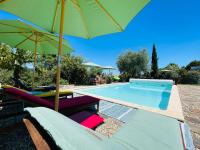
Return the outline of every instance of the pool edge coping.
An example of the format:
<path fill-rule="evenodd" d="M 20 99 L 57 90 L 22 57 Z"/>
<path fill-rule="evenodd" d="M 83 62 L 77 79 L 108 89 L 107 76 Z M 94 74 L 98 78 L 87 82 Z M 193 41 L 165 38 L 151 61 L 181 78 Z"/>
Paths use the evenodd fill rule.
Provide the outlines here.
<path fill-rule="evenodd" d="M 162 110 L 154 108 L 153 108 L 146 106 L 139 105 L 134 103 L 126 102 L 116 99 L 100 96 L 93 94 L 85 92 L 80 91 L 80 90 L 85 89 L 94 88 L 110 86 L 112 84 L 107 85 L 107 84 L 105 85 L 100 85 L 88 87 L 76 87 L 72 89 L 71 90 L 76 93 L 84 95 L 86 95 L 94 97 L 110 102 L 115 103 L 129 107 L 136 109 L 140 109 L 156 113 L 170 117 L 174 118 L 180 121 L 184 121 L 184 117 L 182 109 L 182 105 L 181 103 L 179 94 L 177 86 L 175 85 L 172 86 L 171 92 L 168 105 L 167 110 Z M 127 82 L 125 83 L 114 83 L 114 85 L 120 84 L 127 84 Z"/>

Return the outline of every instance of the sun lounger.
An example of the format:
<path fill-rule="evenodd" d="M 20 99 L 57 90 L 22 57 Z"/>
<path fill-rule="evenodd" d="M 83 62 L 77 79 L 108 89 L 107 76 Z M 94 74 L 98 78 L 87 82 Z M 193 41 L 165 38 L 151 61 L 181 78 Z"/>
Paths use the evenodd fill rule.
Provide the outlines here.
<path fill-rule="evenodd" d="M 128 123 L 123 126 L 119 131 L 110 138 L 106 138 L 91 130 L 83 127 L 62 115 L 56 112 L 49 109 L 39 107 L 41 108 L 28 108 L 26 109 L 30 114 L 33 118 L 35 118 L 42 128 L 47 131 L 49 135 L 53 138 L 59 148 L 64 149 L 89 150 L 108 150 L 112 149 L 119 150 L 158 150 L 184 150 L 184 146 L 179 123 L 177 120 L 154 113 L 148 112 L 142 110 L 138 110 L 133 114 Z"/>
<path fill-rule="evenodd" d="M 20 90 L 24 92 L 26 92 L 33 95 L 47 99 L 54 98 L 56 94 L 56 91 L 55 90 L 49 91 L 43 92 L 45 91 L 32 91 L 32 92 L 24 90 L 24 89 L 17 88 L 9 85 L 3 85 L 2 88 L 14 88 Z M 59 94 L 60 98 L 67 98 L 69 96 L 73 98 L 73 92 L 69 90 L 60 90 Z"/>
<path fill-rule="evenodd" d="M 23 118 L 23 125 L 27 133 L 25 133 L 20 130 L 20 135 L 22 136 L 20 139 L 20 146 L 22 146 L 24 141 L 24 145 L 27 149 L 31 148 L 33 143 L 38 149 L 41 145 L 52 149 L 61 149 L 65 150 L 69 149 L 80 150 L 108 150 L 112 149 L 119 150 L 160 150 L 184 150 L 184 144 L 181 130 L 179 121 L 171 118 L 154 113 L 148 112 L 141 110 L 136 110 L 129 119 L 129 121 L 118 130 L 113 136 L 109 138 L 105 137 L 90 129 L 84 127 L 75 122 L 59 113 L 44 107 L 39 107 L 35 108 L 26 108 L 24 113 L 26 114 Z M 6 145 L 3 143 L 8 141 L 3 140 L 2 145 L 4 149 Z M 5 139 L 5 132 L 3 134 L 0 138 Z M 29 135 L 29 137 L 24 138 L 22 134 Z M 8 128 L 4 131 L 6 131 L 12 132 L 16 130 L 8 130 Z M 14 143 L 13 147 L 19 146 L 19 144 Z M 0 135 L 3 130 L 1 128 Z M 20 126 L 14 126 L 18 128 Z M 27 145 L 28 142 L 31 145 Z M 18 142 L 19 140 L 14 141 Z M 12 145 L 12 142 L 9 144 Z"/>
<path fill-rule="evenodd" d="M 55 97 L 56 93 L 56 92 L 54 89 L 53 91 L 43 92 L 27 92 L 33 95 L 38 96 L 44 98 L 50 98 Z M 66 97 L 71 96 L 72 99 L 73 97 L 73 92 L 69 90 L 60 90 L 59 93 L 59 97 L 62 98 L 68 98 Z"/>
<path fill-rule="evenodd" d="M 20 88 L 25 90 L 28 91 L 42 91 L 46 92 L 52 90 L 56 90 L 56 87 L 54 86 L 39 86 L 35 88 L 28 87 L 28 86 L 19 79 L 15 78 L 12 78 L 12 79 L 15 83 L 16 87 L 20 87 Z"/>
<path fill-rule="evenodd" d="M 9 101 L 11 95 L 11 100 L 15 99 L 18 100 L 23 100 L 25 106 L 42 106 L 54 109 L 54 100 L 50 100 L 44 99 L 40 97 L 33 95 L 23 91 L 16 88 L 4 88 L 4 93 L 3 91 L 4 97 L 4 101 Z M 99 99 L 88 96 L 80 96 L 82 97 L 78 97 L 67 99 L 60 99 L 59 102 L 59 110 L 61 113 L 68 114 L 81 110 L 90 106 L 97 105 L 97 110 L 98 112 L 99 103 Z M 5 97 L 8 96 L 9 98 Z"/>

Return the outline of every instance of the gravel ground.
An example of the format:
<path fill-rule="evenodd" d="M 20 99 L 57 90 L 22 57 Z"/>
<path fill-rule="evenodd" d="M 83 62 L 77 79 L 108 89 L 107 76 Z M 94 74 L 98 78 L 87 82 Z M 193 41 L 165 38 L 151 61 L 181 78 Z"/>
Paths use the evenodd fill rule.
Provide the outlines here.
<path fill-rule="evenodd" d="M 196 148 L 196 150 L 200 150 L 200 86 L 190 85 L 178 85 L 179 92 L 182 104 L 185 120 L 189 125 L 192 133 L 194 144 Z"/>
<path fill-rule="evenodd" d="M 110 137 L 115 133 L 117 132 L 117 131 L 123 124 L 122 122 L 116 119 L 110 117 L 104 116 L 100 114 L 104 119 L 104 123 L 96 128 L 95 131 L 96 131 L 105 136 Z"/>

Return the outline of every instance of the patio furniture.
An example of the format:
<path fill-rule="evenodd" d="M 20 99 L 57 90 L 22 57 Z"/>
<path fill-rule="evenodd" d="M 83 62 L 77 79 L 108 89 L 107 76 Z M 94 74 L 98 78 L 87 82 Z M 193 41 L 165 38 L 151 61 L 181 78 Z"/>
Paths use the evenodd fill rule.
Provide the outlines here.
<path fill-rule="evenodd" d="M 47 108 L 37 107 L 39 108 L 26 108 L 25 110 L 29 112 L 30 116 L 35 119 L 38 124 L 52 137 L 58 147 L 62 149 L 92 150 L 95 148 L 95 150 L 108 150 L 112 149 L 119 150 L 145 150 L 143 149 L 153 150 L 157 149 L 161 150 L 184 150 L 184 143 L 182 137 L 182 132 L 180 127 L 180 123 L 175 119 L 164 116 L 154 113 L 141 110 L 138 110 L 134 113 L 132 115 L 127 123 L 119 129 L 119 131 L 109 138 L 107 138 L 89 129 L 83 127 L 66 117 L 54 111 Z"/>
<path fill-rule="evenodd" d="M 11 78 L 14 82 L 15 83 L 15 87 L 19 87 L 17 88 L 23 89 L 27 91 L 31 91 L 29 92 L 34 91 L 41 91 L 46 92 L 51 90 L 55 90 L 57 88 L 54 86 L 41 86 L 34 88 L 32 88 L 27 85 L 19 79 L 15 78 Z"/>
<path fill-rule="evenodd" d="M 4 88 L 4 92 L 3 93 L 4 97 L 3 98 L 3 102 L 8 102 L 11 98 L 11 100 L 15 99 L 16 100 L 23 100 L 25 106 L 42 106 L 54 109 L 54 102 L 53 100 L 49 100 L 33 95 L 16 88 Z M 97 105 L 97 112 L 99 108 L 99 99 L 88 96 L 79 96 L 81 97 L 77 97 L 68 99 L 60 99 L 59 102 L 59 111 L 64 114 L 68 115 L 81 110 L 92 106 Z"/>
<path fill-rule="evenodd" d="M 46 91 L 26 91 L 26 90 L 15 87 L 8 85 L 4 85 L 1 87 L 6 88 L 14 88 L 20 90 L 24 92 L 26 92 L 33 95 L 47 99 L 54 98 L 56 93 L 56 91 L 54 90 L 44 92 Z M 69 90 L 61 90 L 59 94 L 60 98 L 68 98 L 66 97 L 71 96 L 73 99 L 73 92 Z"/>

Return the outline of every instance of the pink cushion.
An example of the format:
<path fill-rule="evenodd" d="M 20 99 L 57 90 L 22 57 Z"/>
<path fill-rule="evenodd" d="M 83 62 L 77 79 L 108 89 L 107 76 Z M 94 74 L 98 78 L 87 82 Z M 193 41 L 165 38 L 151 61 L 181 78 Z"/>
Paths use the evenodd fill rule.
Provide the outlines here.
<path fill-rule="evenodd" d="M 13 95 L 17 95 L 15 96 L 18 97 L 24 100 L 26 100 L 37 104 L 43 106 L 48 107 L 52 109 L 54 109 L 54 100 L 47 100 L 31 94 L 25 92 L 15 88 L 4 88 L 5 92 Z M 80 96 L 82 97 L 77 97 L 69 99 L 63 99 L 59 100 L 59 110 L 61 110 L 67 108 L 75 107 L 84 105 L 97 102 L 99 101 L 99 99 L 88 96 Z"/>
<path fill-rule="evenodd" d="M 96 127 L 100 124 L 104 122 L 104 118 L 103 118 L 100 116 L 96 114 L 86 111 L 82 111 L 82 112 L 77 113 L 69 117 L 70 118 L 78 123 L 79 123 L 84 126 L 91 129 Z"/>

